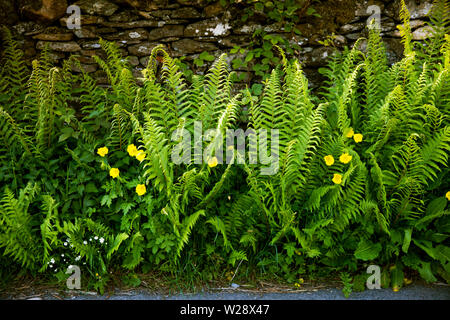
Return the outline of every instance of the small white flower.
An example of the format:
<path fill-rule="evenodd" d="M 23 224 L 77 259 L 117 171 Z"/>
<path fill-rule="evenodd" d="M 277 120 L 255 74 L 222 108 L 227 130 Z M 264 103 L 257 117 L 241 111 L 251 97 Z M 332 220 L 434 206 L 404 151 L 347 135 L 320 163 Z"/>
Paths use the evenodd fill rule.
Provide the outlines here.
<path fill-rule="evenodd" d="M 89 241 L 92 241 L 92 238 L 90 238 Z"/>
<path fill-rule="evenodd" d="M 61 257 L 64 257 L 64 254 L 61 254 Z"/>
<path fill-rule="evenodd" d="M 103 236 L 102 238 L 99 239 L 100 243 L 103 244 L 104 240 Z"/>
<path fill-rule="evenodd" d="M 51 264 L 55 263 L 55 261 L 53 257 L 50 261 L 50 263 L 53 263 Z"/>
<path fill-rule="evenodd" d="M 67 246 L 69 244 L 66 242 L 64 242 L 64 246 Z"/>
<path fill-rule="evenodd" d="M 94 239 L 97 240 L 98 240 L 98 236 L 95 236 Z"/>
<path fill-rule="evenodd" d="M 83 244 L 86 245 L 87 245 L 87 241 L 83 241 Z"/>
<path fill-rule="evenodd" d="M 75 259 L 75 261 L 79 261 L 81 258 L 81 256 L 77 256 Z"/>

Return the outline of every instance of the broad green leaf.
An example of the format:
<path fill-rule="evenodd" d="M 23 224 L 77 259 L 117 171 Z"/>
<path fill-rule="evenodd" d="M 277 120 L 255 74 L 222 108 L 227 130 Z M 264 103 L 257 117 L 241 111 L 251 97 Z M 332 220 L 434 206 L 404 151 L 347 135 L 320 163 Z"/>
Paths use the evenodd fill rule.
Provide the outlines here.
<path fill-rule="evenodd" d="M 368 240 L 362 239 L 359 243 L 357 248 L 354 254 L 354 256 L 358 259 L 366 261 L 373 260 L 378 257 L 379 253 L 380 252 L 382 248 L 380 243 L 375 244 Z"/>

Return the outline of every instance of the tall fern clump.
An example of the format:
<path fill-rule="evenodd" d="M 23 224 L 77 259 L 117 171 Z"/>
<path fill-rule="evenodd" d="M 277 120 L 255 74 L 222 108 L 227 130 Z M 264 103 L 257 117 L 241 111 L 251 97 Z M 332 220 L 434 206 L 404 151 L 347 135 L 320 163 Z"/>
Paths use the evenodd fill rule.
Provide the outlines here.
<path fill-rule="evenodd" d="M 439 274 L 448 280 L 450 261 L 449 248 L 445 241 L 448 237 L 448 213 L 445 196 L 448 188 L 448 159 L 450 131 L 448 123 L 449 93 L 449 66 L 448 62 L 449 38 L 442 30 L 443 25 L 439 25 L 426 54 L 418 54 L 414 47 L 409 26 L 409 14 L 404 2 L 400 13 L 404 24 L 399 27 L 405 49 L 403 59 L 389 67 L 386 63 L 386 53 L 378 30 L 374 28 L 369 32 L 367 51 L 363 54 L 353 49 L 332 62 L 328 75 L 330 87 L 323 97 L 331 103 L 327 119 L 335 136 L 335 144 L 353 145 L 349 153 L 352 157 L 351 163 L 359 167 L 361 183 L 354 193 L 355 197 L 347 198 L 346 204 L 351 204 L 350 211 L 360 216 L 356 221 L 362 224 L 359 242 L 354 254 L 357 259 L 364 260 L 396 261 L 394 286 L 402 286 L 401 269 L 405 266 L 418 270 L 422 277 L 429 281 L 435 281 L 435 274 Z M 443 2 L 437 1 L 434 12 L 442 10 Z M 347 186 L 346 177 L 356 176 L 354 171 L 350 176 L 344 173 L 343 184 Z M 362 88 L 352 90 L 356 82 L 362 83 Z M 439 20 L 445 24 L 446 18 Z"/>
<path fill-rule="evenodd" d="M 173 59 L 160 47 L 155 47 L 149 59 L 148 67 L 144 70 L 143 87 L 137 90 L 136 99 L 130 110 L 119 105 L 114 113 L 126 116 L 121 123 L 132 122 L 134 142 L 140 145 L 139 149 L 147 156 L 143 160 L 146 185 L 151 186 L 154 192 L 151 196 L 156 198 L 157 202 L 145 225 L 147 229 L 146 233 L 147 247 L 152 248 L 151 261 L 158 263 L 169 261 L 171 266 L 178 261 L 183 249 L 194 235 L 193 230 L 201 219 L 207 219 L 218 231 L 222 231 L 222 223 L 216 215 L 215 202 L 227 184 L 229 177 L 235 175 L 232 169 L 232 161 L 228 165 L 222 164 L 217 165 L 220 160 L 215 156 L 217 150 L 223 149 L 227 129 L 234 128 L 238 113 L 239 97 L 231 94 L 231 80 L 224 54 L 218 59 L 204 78 L 194 77 L 192 85 L 188 88 L 178 67 L 177 61 Z M 162 57 L 160 78 L 157 72 L 157 56 Z M 203 229 L 195 233 L 199 237 L 206 236 L 207 230 Z"/>

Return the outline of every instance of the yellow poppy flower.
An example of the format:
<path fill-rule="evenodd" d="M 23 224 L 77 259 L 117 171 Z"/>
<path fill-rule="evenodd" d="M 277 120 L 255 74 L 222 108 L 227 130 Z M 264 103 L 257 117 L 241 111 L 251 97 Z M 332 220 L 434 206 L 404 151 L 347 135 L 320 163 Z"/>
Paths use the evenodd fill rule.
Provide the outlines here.
<path fill-rule="evenodd" d="M 348 138 L 352 138 L 354 134 L 354 132 L 353 128 L 349 128 L 349 130 L 346 134 L 347 139 Z"/>
<path fill-rule="evenodd" d="M 341 184 L 342 182 L 342 175 L 338 174 L 334 174 L 332 181 L 336 184 Z"/>
<path fill-rule="evenodd" d="M 342 163 L 346 164 L 350 162 L 352 158 L 352 156 L 347 153 L 345 153 L 341 155 L 339 159 Z"/>
<path fill-rule="evenodd" d="M 446 194 L 446 198 L 450 201 L 450 192 L 449 190 Z"/>
<path fill-rule="evenodd" d="M 138 184 L 136 187 L 136 193 L 140 196 L 144 195 L 146 192 L 146 188 L 144 184 Z"/>
<path fill-rule="evenodd" d="M 111 168 L 109 174 L 110 172 L 110 176 L 113 178 L 117 178 L 119 175 L 119 169 L 117 168 Z"/>
<path fill-rule="evenodd" d="M 394 292 L 397 292 L 401 289 L 397 286 L 394 286 L 393 289 Z"/>
<path fill-rule="evenodd" d="M 324 160 L 327 166 L 330 166 L 334 164 L 334 159 L 332 155 L 328 155 L 324 157 Z"/>
<path fill-rule="evenodd" d="M 218 160 L 217 157 L 211 157 L 213 158 L 209 158 L 208 161 L 208 166 L 212 168 L 213 167 L 214 167 L 218 164 Z"/>
<path fill-rule="evenodd" d="M 146 155 L 146 153 L 142 151 L 139 151 L 137 155 L 136 154 L 136 159 L 140 161 L 141 162 L 145 159 Z"/>
<path fill-rule="evenodd" d="M 108 148 L 106 147 L 100 147 L 102 148 L 98 148 L 97 153 L 102 157 L 104 157 L 108 152 Z"/>
<path fill-rule="evenodd" d="M 354 135 L 353 137 L 355 142 L 358 143 L 362 141 L 363 137 L 363 135 L 361 134 L 354 134 Z"/>
<path fill-rule="evenodd" d="M 135 157 L 138 153 L 138 151 L 135 145 L 133 144 L 129 144 L 127 148 L 127 152 L 128 152 L 130 156 Z"/>

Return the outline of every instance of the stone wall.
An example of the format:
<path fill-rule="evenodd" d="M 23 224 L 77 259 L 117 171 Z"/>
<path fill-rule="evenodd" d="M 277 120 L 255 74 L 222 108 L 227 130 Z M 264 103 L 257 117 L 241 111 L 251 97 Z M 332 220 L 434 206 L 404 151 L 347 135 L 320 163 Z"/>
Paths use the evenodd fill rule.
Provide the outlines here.
<path fill-rule="evenodd" d="M 312 6 L 321 17 L 308 15 L 302 10 L 297 28 L 301 31 L 301 35 L 285 31 L 282 24 L 271 22 L 269 18 L 257 13 L 244 23 L 241 19 L 245 1 L 224 8 L 217 2 L 205 0 L 81 0 L 77 1 L 55 0 L 28 0 L 8 1 L 0 0 L 0 23 L 6 24 L 21 42 L 26 58 L 31 62 L 48 43 L 56 64 L 71 54 L 77 54 L 83 68 L 95 76 L 99 83 L 106 83 L 106 75 L 93 60 L 92 55 L 104 56 L 98 41 L 99 37 L 117 42 L 124 57 L 128 57 L 136 75 L 145 67 L 152 48 L 161 43 L 165 45 L 173 57 L 185 57 L 184 61 L 191 63 L 201 52 L 207 51 L 218 57 L 223 52 L 228 52 L 235 45 L 244 46 L 251 42 L 253 32 L 259 28 L 268 33 L 281 35 L 293 43 L 298 44 L 301 48 L 294 53 L 302 63 L 313 87 L 318 85 L 321 79 L 316 69 L 323 66 L 334 50 L 353 45 L 358 38 L 367 35 L 367 19 L 372 13 L 367 10 L 371 4 L 380 7 L 381 27 L 390 63 L 397 61 L 402 54 L 402 46 L 396 26 L 400 23 L 399 14 L 400 0 L 382 1 L 329 0 L 313 2 Z M 412 1 L 407 2 L 410 10 L 414 40 L 422 40 L 430 34 L 426 21 L 431 7 L 431 1 Z M 72 4 L 78 5 L 81 9 L 81 30 L 69 30 L 66 24 L 69 16 L 66 12 L 66 7 Z M 239 71 L 249 74 L 246 80 L 249 84 L 253 78 L 250 68 Z M 323 41 L 330 38 L 332 34 L 332 46 L 324 46 Z M 197 68 L 196 72 L 203 72 L 207 67 Z M 235 55 L 229 55 L 231 61 Z"/>

